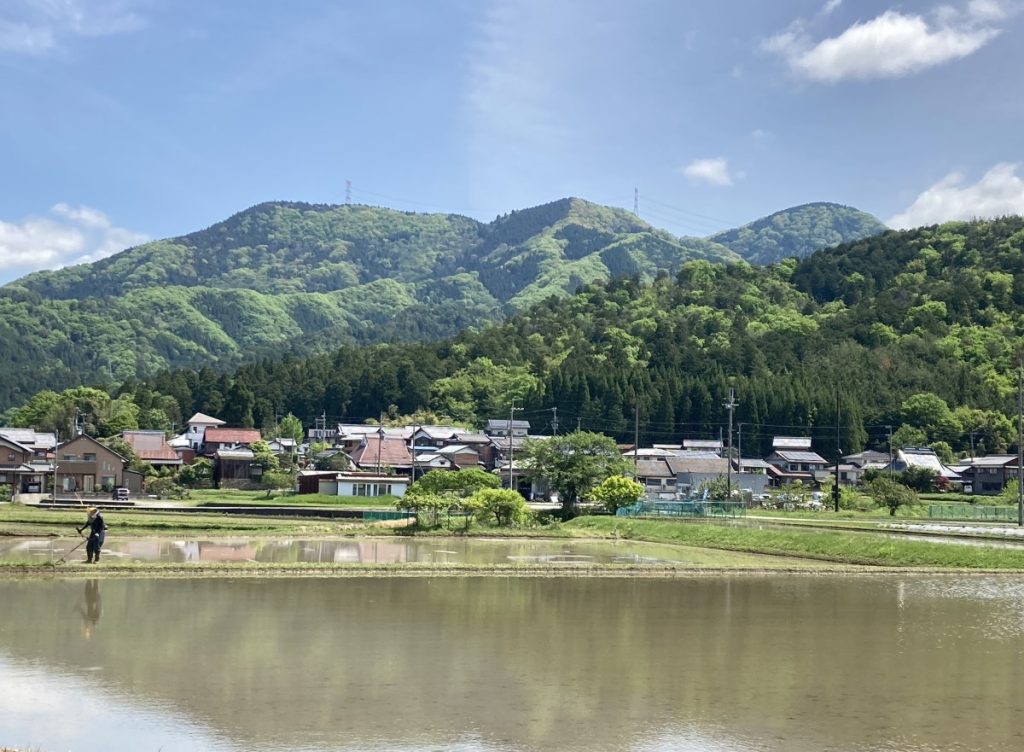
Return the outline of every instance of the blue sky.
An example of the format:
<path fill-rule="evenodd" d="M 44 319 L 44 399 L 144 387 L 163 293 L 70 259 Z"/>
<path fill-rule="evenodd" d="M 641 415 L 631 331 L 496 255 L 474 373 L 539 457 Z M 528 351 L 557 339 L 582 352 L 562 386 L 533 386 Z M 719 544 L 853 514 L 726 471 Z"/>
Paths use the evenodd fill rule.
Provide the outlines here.
<path fill-rule="evenodd" d="M 705 235 L 802 202 L 825 200 L 854 205 L 898 227 L 1024 211 L 1024 0 L 862 1 L 491 0 L 373 1 L 3 0 L 0 9 L 0 282 L 31 271 L 101 258 L 134 243 L 198 230 L 260 201 L 281 199 L 341 204 L 350 179 L 353 201 L 415 211 L 449 211 L 489 220 L 502 213 L 571 195 L 630 209 L 638 187 L 641 217 L 676 234 Z"/>

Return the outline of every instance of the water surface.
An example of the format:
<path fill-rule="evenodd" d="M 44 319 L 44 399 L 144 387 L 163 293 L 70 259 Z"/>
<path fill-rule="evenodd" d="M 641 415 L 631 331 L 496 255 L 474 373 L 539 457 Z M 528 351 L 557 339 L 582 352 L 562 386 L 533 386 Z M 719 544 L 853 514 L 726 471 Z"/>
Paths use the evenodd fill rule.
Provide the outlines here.
<path fill-rule="evenodd" d="M 104 547 L 103 558 L 108 561 L 217 562 L 243 561 L 260 562 L 393 564 L 410 562 L 427 563 L 456 563 L 478 565 L 517 563 L 537 563 L 576 566 L 606 564 L 774 567 L 804 563 L 794 559 L 633 541 L 451 538 L 355 538 L 302 540 L 274 538 L 251 539 L 239 538 L 173 540 L 158 538 L 129 538 L 109 536 Z M 0 559 L 30 562 L 56 562 L 62 557 L 84 559 L 84 547 L 70 553 L 82 540 L 71 538 L 13 538 L 0 541 Z"/>
<path fill-rule="evenodd" d="M 119 579 L 0 581 L 0 745 L 43 750 L 345 750 L 585 750 L 850 751 L 1019 750 L 1024 748 L 1024 659 L 1024 581 L 1017 577 L 841 577 L 765 575 L 682 580 L 469 578 L 331 579 Z"/>

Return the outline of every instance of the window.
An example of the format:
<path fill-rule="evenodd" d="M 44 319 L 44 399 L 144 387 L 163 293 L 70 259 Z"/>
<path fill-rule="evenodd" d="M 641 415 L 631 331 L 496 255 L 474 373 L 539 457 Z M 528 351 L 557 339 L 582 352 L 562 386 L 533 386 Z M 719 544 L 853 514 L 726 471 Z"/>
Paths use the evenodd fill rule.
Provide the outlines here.
<path fill-rule="evenodd" d="M 73 454 L 65 454 L 61 456 L 63 461 L 73 462 L 78 460 L 77 455 Z"/>
<path fill-rule="evenodd" d="M 83 461 L 88 462 L 96 462 L 96 453 L 83 453 Z"/>

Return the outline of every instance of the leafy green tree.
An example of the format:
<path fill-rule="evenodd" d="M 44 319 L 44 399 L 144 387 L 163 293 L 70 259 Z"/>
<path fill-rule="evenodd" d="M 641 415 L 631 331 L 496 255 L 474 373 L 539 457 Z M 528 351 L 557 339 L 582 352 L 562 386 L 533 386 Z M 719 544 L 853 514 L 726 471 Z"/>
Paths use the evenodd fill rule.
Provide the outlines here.
<path fill-rule="evenodd" d="M 552 437 L 548 439 L 527 441 L 524 445 L 521 458 L 530 478 L 545 482 L 559 494 L 564 518 L 575 516 L 579 499 L 584 497 L 608 476 L 624 474 L 630 467 L 612 438 L 596 433 L 577 431 L 572 433 Z"/>
<path fill-rule="evenodd" d="M 896 475 L 896 481 L 903 485 L 920 493 L 925 493 L 934 492 L 937 487 L 937 477 L 936 473 L 928 468 L 919 466 L 911 466 Z"/>
<path fill-rule="evenodd" d="M 923 430 L 928 438 L 938 441 L 954 441 L 958 439 L 962 431 L 962 427 L 945 401 L 940 397 L 931 393 L 917 393 L 905 400 L 901 406 L 901 413 L 904 423 Z"/>
<path fill-rule="evenodd" d="M 940 462 L 946 465 L 949 465 L 954 463 L 956 459 L 952 448 L 949 443 L 942 441 L 938 441 L 931 444 L 930 448 L 934 451 Z"/>
<path fill-rule="evenodd" d="M 297 444 L 302 442 L 304 437 L 304 431 L 302 421 L 290 412 L 281 420 L 277 430 L 278 436 L 273 438 L 292 438 Z"/>
<path fill-rule="evenodd" d="M 927 445 L 927 434 L 924 429 L 909 425 L 910 424 L 904 424 L 897 429 L 892 435 L 892 445 L 894 449 L 900 449 L 908 447 L 918 447 Z"/>
<path fill-rule="evenodd" d="M 173 478 L 168 476 L 160 476 L 154 475 L 145 478 L 145 489 L 146 493 L 156 495 L 158 499 L 170 498 L 171 499 L 181 499 L 186 497 L 188 493 L 185 488 L 175 483 Z"/>
<path fill-rule="evenodd" d="M 252 443 L 249 448 L 254 454 L 253 464 L 258 465 L 263 468 L 264 473 L 269 472 L 275 472 L 279 470 L 279 462 L 277 456 L 271 451 L 267 442 L 260 440 Z"/>
<path fill-rule="evenodd" d="M 522 525 L 533 516 L 523 497 L 518 492 L 509 489 L 489 488 L 478 491 L 473 495 L 474 505 L 480 508 L 480 516 L 498 526 Z"/>
<path fill-rule="evenodd" d="M 274 491 L 285 490 L 291 490 L 294 482 L 294 477 L 290 473 L 278 471 L 263 472 L 261 480 L 261 484 L 267 492 L 267 498 L 270 498 Z"/>
<path fill-rule="evenodd" d="M 439 523 L 439 518 L 442 512 L 449 510 L 458 501 L 455 497 L 448 495 L 422 493 L 413 495 L 407 494 L 395 500 L 395 507 L 402 511 L 410 511 L 416 514 L 417 524 L 424 527 L 436 527 Z"/>
<path fill-rule="evenodd" d="M 890 515 L 895 516 L 896 512 L 900 507 L 915 505 L 918 501 L 917 494 L 910 488 L 881 475 L 865 485 L 865 492 L 880 506 L 890 509 Z"/>
<path fill-rule="evenodd" d="M 695 491 L 696 498 L 703 498 L 706 491 L 708 499 L 713 500 L 722 501 L 728 499 L 729 490 L 728 479 L 724 476 L 720 475 L 715 478 L 706 480 L 701 483 Z"/>
<path fill-rule="evenodd" d="M 593 499 L 603 504 L 611 514 L 615 514 L 618 508 L 635 504 L 644 494 L 644 486 L 631 478 L 623 476 L 610 476 L 595 487 L 591 495 Z"/>
<path fill-rule="evenodd" d="M 186 487 L 195 488 L 208 485 L 213 480 L 213 465 L 212 461 L 204 457 L 197 457 L 191 464 L 183 465 L 178 472 L 178 483 Z"/>
<path fill-rule="evenodd" d="M 499 488 L 502 484 L 498 477 L 479 468 L 469 468 L 457 471 L 433 470 L 425 474 L 411 485 L 407 491 L 407 495 L 430 494 L 438 495 L 447 493 L 459 497 L 468 497 L 480 490 L 490 488 Z"/>

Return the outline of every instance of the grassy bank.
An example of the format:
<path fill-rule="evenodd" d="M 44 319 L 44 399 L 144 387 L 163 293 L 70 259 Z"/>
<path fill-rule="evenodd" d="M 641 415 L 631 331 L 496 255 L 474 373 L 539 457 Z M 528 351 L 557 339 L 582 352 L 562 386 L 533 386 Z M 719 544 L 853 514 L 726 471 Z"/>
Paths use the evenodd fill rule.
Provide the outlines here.
<path fill-rule="evenodd" d="M 270 517 L 234 516 L 212 513 L 145 512 L 126 510 L 107 510 L 102 513 L 109 529 L 108 535 L 148 536 L 243 535 L 344 535 L 368 531 L 368 526 L 353 520 L 336 520 L 302 517 Z M 84 523 L 85 515 L 82 511 L 43 509 L 14 505 L 0 505 L 0 534 L 27 536 L 62 536 L 77 535 L 75 529 Z"/>
<path fill-rule="evenodd" d="M 848 564 L 894 567 L 917 567 L 947 569 L 1024 570 L 1024 549 L 1003 549 L 899 539 L 876 534 L 801 529 L 787 530 L 760 530 L 702 522 L 646 520 L 626 520 L 610 517 L 582 517 L 567 523 L 565 528 L 579 533 L 728 550 L 806 558 Z"/>

